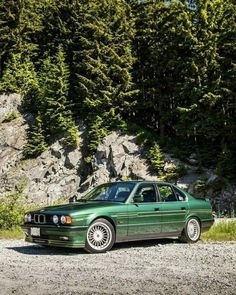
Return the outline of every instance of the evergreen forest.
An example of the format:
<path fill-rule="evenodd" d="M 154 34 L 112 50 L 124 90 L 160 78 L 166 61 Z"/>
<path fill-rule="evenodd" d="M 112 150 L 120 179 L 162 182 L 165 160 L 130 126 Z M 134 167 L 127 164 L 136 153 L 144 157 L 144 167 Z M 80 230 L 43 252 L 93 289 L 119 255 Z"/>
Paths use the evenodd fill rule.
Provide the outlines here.
<path fill-rule="evenodd" d="M 190 9 L 184 1 L 169 1 L 157 0 L 147 1 L 101 0 L 0 0 L 0 93 L 20 93 L 24 99 L 24 109 L 34 114 L 35 120 L 28 133 L 28 142 L 25 148 L 26 157 L 35 157 L 45 150 L 52 140 L 63 134 L 66 146 L 76 147 L 79 143 L 77 131 L 78 120 L 86 121 L 88 146 L 87 159 L 88 163 L 99 142 L 112 130 L 117 129 L 126 132 L 133 128 L 147 130 L 151 137 L 162 146 L 169 146 L 179 150 L 179 154 L 194 151 L 204 163 L 217 167 L 218 174 L 233 177 L 236 172 L 236 0 L 198 0 L 196 9 Z"/>

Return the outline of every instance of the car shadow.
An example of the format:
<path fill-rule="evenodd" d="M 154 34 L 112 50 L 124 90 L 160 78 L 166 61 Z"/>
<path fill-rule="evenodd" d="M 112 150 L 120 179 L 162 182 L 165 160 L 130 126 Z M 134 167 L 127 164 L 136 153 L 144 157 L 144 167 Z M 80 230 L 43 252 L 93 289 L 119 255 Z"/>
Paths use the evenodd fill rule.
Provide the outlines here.
<path fill-rule="evenodd" d="M 166 238 L 164 239 L 148 240 L 136 241 L 128 242 L 118 243 L 113 246 L 112 251 L 121 249 L 138 248 L 143 247 L 141 248 L 146 248 L 156 246 L 160 246 L 170 244 L 180 243 L 181 242 L 177 239 Z"/>
<path fill-rule="evenodd" d="M 83 249 L 78 249 L 66 248 L 49 246 L 47 247 L 39 245 L 29 245 L 27 246 L 23 246 L 7 247 L 7 249 L 15 251 L 21 254 L 30 255 L 58 255 L 69 256 L 83 254 L 89 254 Z M 165 245 L 169 244 L 180 243 L 177 239 L 160 239 L 156 240 L 151 240 L 139 241 L 127 242 L 119 243 L 115 244 L 111 250 L 109 251 L 117 251 L 121 249 L 140 248 L 140 247 L 145 248 L 149 247 Z"/>
<path fill-rule="evenodd" d="M 15 251 L 21 254 L 30 255 L 59 255 L 68 256 L 82 254 L 86 254 L 85 250 L 81 249 L 74 249 L 70 248 L 56 247 L 50 246 L 50 247 L 38 245 L 30 245 L 28 246 L 23 246 L 7 247 L 7 249 Z"/>

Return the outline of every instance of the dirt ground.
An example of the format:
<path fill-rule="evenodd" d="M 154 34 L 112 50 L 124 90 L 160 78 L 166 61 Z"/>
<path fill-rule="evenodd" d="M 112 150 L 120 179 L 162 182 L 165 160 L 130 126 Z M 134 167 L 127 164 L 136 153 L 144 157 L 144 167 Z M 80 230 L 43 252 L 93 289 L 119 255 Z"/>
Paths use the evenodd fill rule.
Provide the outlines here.
<path fill-rule="evenodd" d="M 74 294 L 160 294 L 182 294 L 216 295 L 236 294 L 236 243 L 209 243 L 205 244 L 201 242 L 189 245 L 176 242 L 172 240 L 163 240 L 118 244 L 109 252 L 102 254 L 88 254 L 81 250 L 73 250 L 53 248 L 45 248 L 36 245 L 28 244 L 20 240 L 0 240 L 0 295 L 16 294 L 23 295 L 28 294 L 32 295 L 63 294 L 69 295 Z"/>

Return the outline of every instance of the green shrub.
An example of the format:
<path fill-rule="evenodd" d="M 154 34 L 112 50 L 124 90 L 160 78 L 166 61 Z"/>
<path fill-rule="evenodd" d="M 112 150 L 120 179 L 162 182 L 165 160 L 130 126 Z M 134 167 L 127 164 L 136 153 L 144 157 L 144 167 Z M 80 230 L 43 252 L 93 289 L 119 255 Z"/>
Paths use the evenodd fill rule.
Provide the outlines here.
<path fill-rule="evenodd" d="M 147 147 L 151 145 L 157 141 L 159 142 L 160 140 L 156 133 L 152 132 L 154 131 L 146 128 L 144 128 L 132 122 L 126 122 L 128 123 L 123 122 L 123 124 L 121 124 L 120 128 L 124 133 L 125 134 L 129 134 L 134 135 L 136 136 L 137 144 L 142 146 L 146 146 Z"/>
<path fill-rule="evenodd" d="M 78 146 L 79 146 L 80 143 L 77 130 L 75 126 L 70 126 L 72 127 L 69 127 L 64 138 L 64 144 L 70 147 L 75 148 Z"/>
<path fill-rule="evenodd" d="M 24 212 L 24 208 L 22 200 L 22 196 L 19 192 L 15 192 L 15 193 L 10 194 L 5 201 L 0 204 L 0 230 L 10 230 L 14 229 L 18 227 L 22 224 L 23 220 Z"/>
<path fill-rule="evenodd" d="M 177 165 L 173 163 L 169 169 L 167 170 L 169 171 L 164 172 L 162 179 L 162 180 L 167 181 L 176 180 L 181 177 L 187 174 L 187 171 L 184 165 Z"/>
<path fill-rule="evenodd" d="M 204 180 L 197 180 L 194 187 L 197 193 L 198 192 L 206 192 L 207 188 L 206 181 Z"/>
<path fill-rule="evenodd" d="M 25 210 L 24 202 L 26 198 L 23 194 L 24 189 L 27 184 L 27 179 L 23 179 L 16 187 L 16 190 L 12 192 L 7 196 L 5 198 L 0 204 L 0 231 L 13 230 L 18 229 L 20 226 L 22 224 Z"/>

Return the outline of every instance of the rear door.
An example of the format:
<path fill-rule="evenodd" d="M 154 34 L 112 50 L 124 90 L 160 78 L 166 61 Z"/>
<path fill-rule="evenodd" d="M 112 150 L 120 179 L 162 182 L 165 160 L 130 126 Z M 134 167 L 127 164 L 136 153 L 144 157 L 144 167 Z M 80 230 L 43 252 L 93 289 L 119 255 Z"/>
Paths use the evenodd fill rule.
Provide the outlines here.
<path fill-rule="evenodd" d="M 168 233 L 179 234 L 183 229 L 188 212 L 188 203 L 184 194 L 179 190 L 171 185 L 167 184 L 157 184 L 158 191 L 160 200 L 160 207 L 162 226 L 162 233 Z"/>
<path fill-rule="evenodd" d="M 157 192 L 156 187 L 154 183 L 142 183 L 138 185 L 135 191 L 132 199 L 128 205 L 129 224 L 128 229 L 128 234 L 129 238 L 140 239 L 150 238 L 155 237 L 156 233 L 161 233 L 161 218 L 159 204 L 157 201 Z"/>

